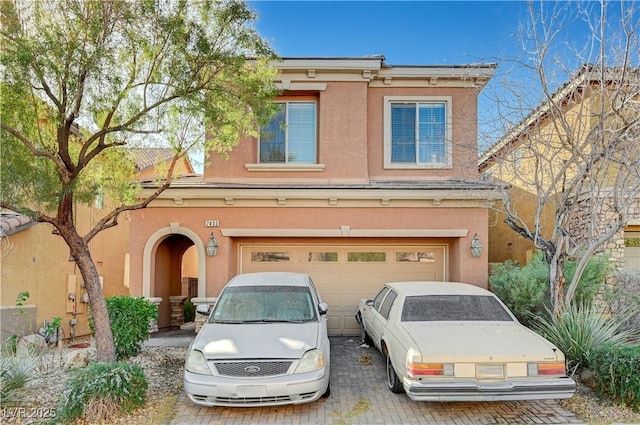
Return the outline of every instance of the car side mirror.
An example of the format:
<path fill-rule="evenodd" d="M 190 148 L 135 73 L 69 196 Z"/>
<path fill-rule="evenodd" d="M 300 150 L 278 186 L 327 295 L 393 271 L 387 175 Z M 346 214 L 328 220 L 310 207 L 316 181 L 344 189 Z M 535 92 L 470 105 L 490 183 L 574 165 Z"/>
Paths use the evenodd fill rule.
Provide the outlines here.
<path fill-rule="evenodd" d="M 324 315 L 327 314 L 329 308 L 327 304 L 323 302 L 318 305 L 318 307 L 320 315 Z"/>
<path fill-rule="evenodd" d="M 210 306 L 208 305 L 197 305 L 196 308 L 196 312 L 203 315 L 207 315 L 208 316 L 210 312 Z"/>
<path fill-rule="evenodd" d="M 367 306 L 372 306 L 373 304 L 373 300 L 367 300 L 366 303 Z"/>

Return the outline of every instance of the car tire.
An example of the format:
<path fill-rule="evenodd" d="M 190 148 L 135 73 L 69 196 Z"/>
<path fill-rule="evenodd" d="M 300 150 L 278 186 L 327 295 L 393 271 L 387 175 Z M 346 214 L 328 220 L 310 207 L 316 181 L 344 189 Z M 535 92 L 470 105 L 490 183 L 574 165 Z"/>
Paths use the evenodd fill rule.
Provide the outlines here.
<path fill-rule="evenodd" d="M 399 379 L 394 369 L 389 355 L 387 355 L 386 360 L 387 381 L 387 385 L 389 389 L 392 393 L 403 393 L 404 389 L 402 384 Z"/>
<path fill-rule="evenodd" d="M 326 390 L 321 397 L 324 398 L 328 398 L 330 396 L 331 392 L 331 382 L 330 380 Z"/>

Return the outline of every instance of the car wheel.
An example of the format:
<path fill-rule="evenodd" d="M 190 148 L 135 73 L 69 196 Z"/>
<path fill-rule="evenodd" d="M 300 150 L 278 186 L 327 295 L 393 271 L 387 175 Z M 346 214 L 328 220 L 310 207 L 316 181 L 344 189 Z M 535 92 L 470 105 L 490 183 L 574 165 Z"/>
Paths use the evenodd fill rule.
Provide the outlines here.
<path fill-rule="evenodd" d="M 388 354 L 386 358 L 387 380 L 387 384 L 390 391 L 394 393 L 400 393 L 404 392 L 403 386 L 398 377 L 394 369 L 389 355 Z"/>
<path fill-rule="evenodd" d="M 331 383 L 329 380 L 329 383 L 325 392 L 323 393 L 322 398 L 328 398 L 330 396 L 331 390 Z"/>

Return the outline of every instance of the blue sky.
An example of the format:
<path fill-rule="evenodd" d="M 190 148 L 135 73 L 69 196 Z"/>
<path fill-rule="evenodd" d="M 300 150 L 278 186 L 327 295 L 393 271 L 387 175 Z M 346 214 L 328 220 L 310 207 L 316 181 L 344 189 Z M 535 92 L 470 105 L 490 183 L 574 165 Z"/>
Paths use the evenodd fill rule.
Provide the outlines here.
<path fill-rule="evenodd" d="M 495 58 L 513 52 L 514 44 L 513 34 L 517 31 L 518 23 L 526 17 L 526 3 L 522 1 L 254 1 L 249 4 L 258 14 L 257 31 L 270 42 L 280 56 L 301 56 L 322 57 L 343 56 L 347 57 L 383 54 L 389 64 L 399 65 L 427 64 L 431 65 L 482 62 L 493 62 Z"/>

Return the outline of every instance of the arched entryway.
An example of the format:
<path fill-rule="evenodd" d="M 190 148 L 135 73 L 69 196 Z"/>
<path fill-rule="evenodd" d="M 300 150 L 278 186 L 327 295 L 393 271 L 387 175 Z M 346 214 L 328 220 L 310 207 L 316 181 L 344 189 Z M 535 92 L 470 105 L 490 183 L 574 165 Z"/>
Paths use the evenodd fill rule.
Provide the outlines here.
<path fill-rule="evenodd" d="M 198 277 L 183 274 L 183 269 L 189 269 L 188 265 L 189 256 L 184 256 L 193 245 L 192 241 L 184 235 L 174 234 L 168 236 L 160 242 L 156 251 L 153 288 L 154 296 L 162 299 L 159 305 L 158 328 L 165 328 L 182 324 L 178 315 L 182 314 L 181 308 L 184 299 L 189 297 L 189 281 Z"/>
<path fill-rule="evenodd" d="M 196 296 L 205 296 L 205 251 L 204 244 L 196 233 L 175 223 L 171 223 L 169 227 L 158 230 L 148 239 L 144 249 L 143 266 L 143 296 L 157 302 L 159 307 L 158 328 L 164 328 L 181 324 L 182 304 L 186 299 Z"/>

